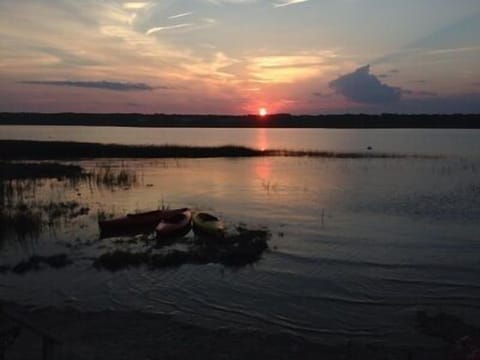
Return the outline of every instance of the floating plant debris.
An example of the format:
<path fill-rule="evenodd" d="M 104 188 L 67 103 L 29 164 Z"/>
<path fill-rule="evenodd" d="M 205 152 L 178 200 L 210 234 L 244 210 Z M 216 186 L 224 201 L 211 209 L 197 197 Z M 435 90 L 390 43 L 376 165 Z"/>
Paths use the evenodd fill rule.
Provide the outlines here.
<path fill-rule="evenodd" d="M 133 252 L 118 250 L 102 254 L 94 262 L 94 266 L 98 269 L 103 268 L 112 271 L 116 271 L 124 268 L 135 267 L 143 265 L 153 268 L 161 268 L 177 266 L 185 264 L 199 264 L 218 263 L 227 266 L 244 266 L 255 262 L 260 259 L 262 254 L 268 247 L 267 242 L 271 234 L 266 230 L 245 230 L 238 234 L 227 236 L 223 242 L 210 242 L 192 245 L 186 250 L 171 250 L 163 254 L 153 254 L 149 251 L 145 252 Z"/>

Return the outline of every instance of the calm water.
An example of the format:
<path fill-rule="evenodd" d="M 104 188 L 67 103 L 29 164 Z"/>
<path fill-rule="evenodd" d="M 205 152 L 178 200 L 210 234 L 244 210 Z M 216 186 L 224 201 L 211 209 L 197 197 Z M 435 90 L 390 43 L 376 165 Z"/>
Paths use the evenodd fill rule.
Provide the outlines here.
<path fill-rule="evenodd" d="M 88 182 L 43 181 L 25 186 L 19 197 L 27 202 L 75 201 L 90 208 L 90 213 L 60 223 L 43 231 L 39 236 L 22 240 L 4 239 L 0 259 L 0 263 L 12 265 L 33 253 L 45 255 L 66 251 L 75 261 L 74 265 L 61 270 L 47 269 L 22 275 L 0 274 L 0 297 L 35 306 L 72 306 L 85 310 L 114 309 L 138 309 L 150 312 L 164 312 L 211 326 L 253 327 L 274 331 L 287 331 L 321 341 L 343 341 L 348 338 L 406 344 L 432 342 L 416 332 L 414 318 L 417 309 L 446 310 L 480 325 L 480 167 L 479 153 L 480 131 L 361 130 L 220 130 L 138 129 L 102 129 L 84 128 L 84 134 L 72 128 L 22 128 L 12 138 L 53 139 L 121 143 L 135 143 L 143 133 L 146 143 L 189 143 L 206 145 L 233 143 L 263 148 L 276 147 L 336 150 L 364 150 L 367 144 L 380 151 L 451 154 L 439 159 L 340 159 L 282 158 L 82 161 L 81 165 L 93 172 L 106 166 L 136 172 L 136 183 L 129 186 L 109 186 Z M 142 268 L 125 270 L 114 273 L 91 268 L 91 257 L 120 246 L 109 240 L 98 240 L 97 211 L 120 214 L 137 210 L 156 208 L 163 205 L 191 207 L 216 212 L 232 227 L 241 222 L 251 227 L 267 226 L 272 233 L 269 251 L 253 266 L 233 271 L 214 264 L 199 266 L 188 265 L 173 269 L 152 271 Z M 14 131 L 15 127 L 2 127 L 1 137 L 7 137 L 3 130 Z M 129 131 L 138 134 L 127 142 Z M 137 245 L 122 244 L 129 249 Z"/>
<path fill-rule="evenodd" d="M 152 128 L 62 126 L 0 126 L 0 139 L 21 139 L 25 140 L 66 141 L 131 144 L 138 145 L 153 144 L 157 145 L 168 144 L 203 146 L 216 146 L 229 144 L 246 146 L 261 149 L 284 149 L 307 150 L 345 151 L 365 151 L 369 145 L 377 152 L 388 152 L 434 154 L 457 154 L 467 156 L 480 155 L 480 130 L 454 130 L 394 129 L 390 130 L 326 129 L 202 129 Z"/>

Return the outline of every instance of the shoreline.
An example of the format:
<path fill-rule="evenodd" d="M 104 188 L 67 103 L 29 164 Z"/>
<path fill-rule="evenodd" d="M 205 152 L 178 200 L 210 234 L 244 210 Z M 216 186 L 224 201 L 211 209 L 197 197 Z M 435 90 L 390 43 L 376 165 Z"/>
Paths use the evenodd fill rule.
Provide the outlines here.
<path fill-rule="evenodd" d="M 31 322 L 60 337 L 63 344 L 54 351 L 68 359 L 100 359 L 104 360 L 123 359 L 183 359 L 187 358 L 204 359 L 340 359 L 348 360 L 361 359 L 377 360 L 384 359 L 447 359 L 449 346 L 445 344 L 437 348 L 401 347 L 392 347 L 348 341 L 343 345 L 332 345 L 313 342 L 300 337 L 284 333 L 269 333 L 256 330 L 238 330 L 227 327 L 212 329 L 178 320 L 174 316 L 162 314 L 153 314 L 135 311 L 116 311 L 82 312 L 69 308 L 61 309 L 47 308 L 30 312 L 18 305 L 8 305 L 6 312 L 10 308 L 25 314 Z M 42 349 L 41 338 L 30 331 L 24 329 L 13 345 L 7 351 L 7 359 L 20 360 L 40 357 Z"/>
<path fill-rule="evenodd" d="M 0 125 L 58 125 L 67 126 L 71 125 L 90 126 L 152 127 L 205 128 L 316 128 L 343 129 L 404 129 L 408 128 L 429 129 L 480 129 L 480 114 L 388 114 L 335 114 L 313 115 L 294 115 L 286 113 L 271 114 L 264 117 L 252 114 L 248 115 L 178 114 L 105 113 L 104 113 L 0 113 Z"/>

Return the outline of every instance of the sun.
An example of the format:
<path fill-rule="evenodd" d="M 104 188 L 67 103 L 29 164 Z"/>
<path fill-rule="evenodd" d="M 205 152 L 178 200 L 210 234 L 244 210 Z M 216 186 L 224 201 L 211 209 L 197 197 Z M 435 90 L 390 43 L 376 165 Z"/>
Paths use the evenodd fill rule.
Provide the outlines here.
<path fill-rule="evenodd" d="M 260 107 L 262 108 L 259 108 L 258 112 L 259 116 L 264 117 L 268 115 L 268 110 L 264 107 Z"/>

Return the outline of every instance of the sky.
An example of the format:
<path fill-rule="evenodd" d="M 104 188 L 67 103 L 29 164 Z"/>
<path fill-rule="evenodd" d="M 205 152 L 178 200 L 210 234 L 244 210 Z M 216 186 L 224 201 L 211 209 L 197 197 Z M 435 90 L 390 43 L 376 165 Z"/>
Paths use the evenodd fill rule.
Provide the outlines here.
<path fill-rule="evenodd" d="M 257 113 L 262 106 L 270 113 L 314 114 L 343 113 L 480 113 L 480 0 L 161 0 L 139 1 L 103 0 L 0 0 L 0 112 L 116 112 L 139 113 L 230 114 Z"/>

